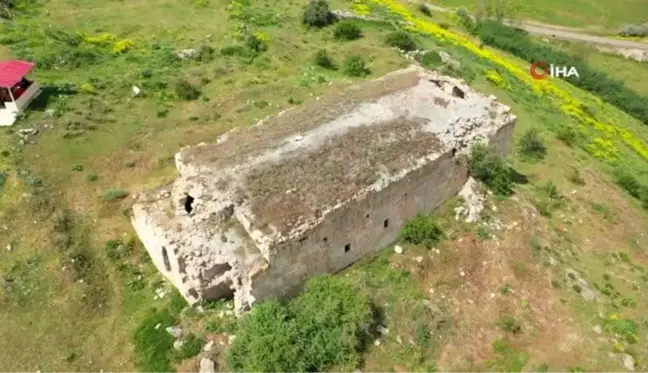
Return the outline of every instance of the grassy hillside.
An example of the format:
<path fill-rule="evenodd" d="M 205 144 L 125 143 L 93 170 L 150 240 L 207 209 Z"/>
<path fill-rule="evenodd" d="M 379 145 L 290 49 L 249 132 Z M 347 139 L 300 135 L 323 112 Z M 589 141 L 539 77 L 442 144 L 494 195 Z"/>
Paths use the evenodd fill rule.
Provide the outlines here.
<path fill-rule="evenodd" d="M 196 371 L 193 348 L 172 354 L 172 341 L 162 326 L 180 323 L 195 336 L 190 346 L 214 339 L 221 370 L 227 370 L 227 334 L 236 333 L 235 321 L 222 315 L 228 304 L 211 304 L 202 314 L 192 310 L 181 311 L 182 303 L 154 269 L 131 229 L 128 214 L 133 195 L 174 178 L 173 155 L 182 146 L 208 140 L 235 126 L 245 125 L 323 93 L 406 66 L 409 62 L 384 42 L 402 18 L 412 23 L 413 37 L 420 48 L 447 51 L 462 67 L 447 70 L 470 81 L 480 91 L 500 97 L 519 116 L 516 141 L 530 128 L 538 128 L 549 151 L 543 160 L 530 161 L 515 151 L 507 161 L 529 181 L 516 185 L 514 197 L 492 197 L 484 221 L 471 225 L 455 222 L 450 203 L 438 219 L 446 237 L 433 251 L 407 243 L 403 255 L 394 255 L 390 247 L 375 261 L 358 265 L 338 276 L 361 290 L 377 309 L 377 322 L 390 331 L 376 332 L 361 347 L 361 369 L 402 371 L 439 369 L 502 370 L 558 369 L 621 370 L 623 353 L 634 355 L 640 371 L 647 369 L 639 355 L 646 347 L 646 274 L 646 216 L 640 202 L 615 184 L 615 170 L 626 166 L 641 184 L 648 185 L 647 127 L 599 100 L 557 80 L 543 87 L 530 83 L 525 62 L 479 45 L 451 24 L 448 31 L 417 12 L 414 3 L 403 7 L 392 1 L 361 2 L 333 1 L 330 6 L 385 18 L 388 22 L 356 22 L 364 36 L 354 41 L 336 40 L 332 27 L 313 29 L 301 25 L 302 5 L 288 1 L 240 1 L 210 0 L 151 3 L 54 0 L 37 5 L 15 20 L 0 24 L 0 57 L 35 58 L 39 64 L 36 76 L 48 89 L 16 127 L 0 129 L 0 171 L 7 175 L 0 189 L 0 269 L 4 285 L 0 289 L 0 365 L 8 370 L 166 370 Z M 351 77 L 344 68 L 344 61 L 353 54 L 363 56 L 371 72 L 367 77 Z M 314 54 L 325 48 L 340 68 L 329 69 L 315 65 Z M 597 291 L 597 301 L 586 301 L 578 290 L 580 276 Z M 187 48 L 197 49 L 196 59 L 179 60 L 174 53 Z M 21 143 L 17 130 L 35 127 L 41 132 Z M 143 89 L 138 98 L 131 95 L 133 84 Z M 556 186 L 557 193 L 546 193 L 548 180 Z"/>
<path fill-rule="evenodd" d="M 587 28 L 601 26 L 613 29 L 627 23 L 644 23 L 648 17 L 648 10 L 642 0 L 622 0 L 618 2 L 612 2 L 605 0 L 583 0 L 571 1 L 551 0 L 547 1 L 533 0 L 526 1 L 520 0 L 503 1 L 513 17 L 530 19 L 552 24 Z M 487 2 L 480 0 L 461 1 L 457 0 L 439 0 L 430 2 L 443 6 L 456 7 L 464 6 L 473 9 Z"/>

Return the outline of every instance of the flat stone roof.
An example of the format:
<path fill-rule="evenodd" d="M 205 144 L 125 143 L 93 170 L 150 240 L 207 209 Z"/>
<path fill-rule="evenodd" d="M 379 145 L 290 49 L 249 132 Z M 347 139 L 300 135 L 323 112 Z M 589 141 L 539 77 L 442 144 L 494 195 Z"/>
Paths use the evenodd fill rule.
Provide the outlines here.
<path fill-rule="evenodd" d="M 329 212 L 347 201 L 371 190 L 378 190 L 453 149 L 462 152 L 475 139 L 485 139 L 513 118 L 509 108 L 496 102 L 494 97 L 486 97 L 473 91 L 462 81 L 434 73 L 415 65 L 371 81 L 309 101 L 250 127 L 235 129 L 222 136 L 213 144 L 201 144 L 185 148 L 176 155 L 176 163 L 181 174 L 173 189 L 176 214 L 182 214 L 181 195 L 188 194 L 196 200 L 192 214 L 202 216 L 202 221 L 209 222 L 208 215 L 233 206 L 234 214 L 260 248 L 297 235 Z"/>

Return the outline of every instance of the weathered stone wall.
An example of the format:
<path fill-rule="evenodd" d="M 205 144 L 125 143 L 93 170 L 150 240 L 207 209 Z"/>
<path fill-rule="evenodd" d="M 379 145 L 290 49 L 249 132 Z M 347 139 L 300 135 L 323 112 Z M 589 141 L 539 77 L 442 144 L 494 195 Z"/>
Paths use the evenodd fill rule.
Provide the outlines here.
<path fill-rule="evenodd" d="M 353 201 L 329 214 L 323 222 L 298 240 L 293 242 L 288 242 L 274 252 L 268 269 L 253 278 L 251 294 L 256 301 L 271 297 L 282 297 L 293 296 L 299 291 L 305 280 L 313 276 L 329 273 L 334 273 L 351 265 L 363 257 L 372 255 L 396 241 L 403 225 L 418 214 L 431 212 L 446 201 L 455 196 L 468 179 L 468 171 L 466 165 L 453 155 L 453 151 L 448 151 L 437 159 L 417 170 L 411 172 L 401 180 L 390 184 L 382 190 L 369 192 L 364 198 Z M 505 155 L 511 147 L 511 136 L 515 123 L 513 121 L 501 127 L 489 140 L 489 146 L 495 153 Z"/>
<path fill-rule="evenodd" d="M 277 250 L 271 259 L 269 269 L 253 279 L 252 294 L 257 301 L 273 295 L 293 295 L 306 278 L 316 275 L 336 272 L 352 264 L 362 257 L 376 252 L 397 240 L 402 225 L 420 212 L 432 211 L 446 200 L 456 194 L 467 179 L 467 169 L 452 158 L 452 154 L 448 152 L 441 157 L 382 190 L 368 193 L 363 199 L 354 201 L 330 213 L 323 223 L 296 242 L 289 243 Z"/>

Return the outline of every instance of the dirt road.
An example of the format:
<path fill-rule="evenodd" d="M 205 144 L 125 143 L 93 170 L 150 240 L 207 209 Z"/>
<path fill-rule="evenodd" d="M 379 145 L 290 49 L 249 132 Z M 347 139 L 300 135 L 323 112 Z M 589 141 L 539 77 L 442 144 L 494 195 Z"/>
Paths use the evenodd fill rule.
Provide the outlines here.
<path fill-rule="evenodd" d="M 519 22 L 505 21 L 505 24 L 522 29 L 532 34 L 543 36 L 552 37 L 563 40 L 578 41 L 603 46 L 622 49 L 638 49 L 648 51 L 648 42 L 642 42 L 623 40 L 591 35 L 577 30 L 559 26 L 541 24 L 534 22 L 521 21 Z M 454 9 L 446 8 L 427 3 L 426 4 L 430 10 L 447 13 L 456 11 Z"/>

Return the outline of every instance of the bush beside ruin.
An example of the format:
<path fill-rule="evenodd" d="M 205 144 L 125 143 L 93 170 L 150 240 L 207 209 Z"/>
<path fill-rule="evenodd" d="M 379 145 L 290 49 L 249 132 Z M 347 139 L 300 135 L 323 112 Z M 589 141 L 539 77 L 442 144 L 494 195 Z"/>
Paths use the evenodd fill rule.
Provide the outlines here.
<path fill-rule="evenodd" d="M 259 304 L 241 320 L 236 333 L 237 337 L 229 349 L 228 360 L 230 367 L 233 371 L 324 371 L 331 366 L 356 367 L 360 361 L 360 353 L 370 332 L 374 319 L 373 312 L 369 299 L 341 277 L 324 276 L 311 279 L 300 296 L 285 304 L 272 300 Z"/>

